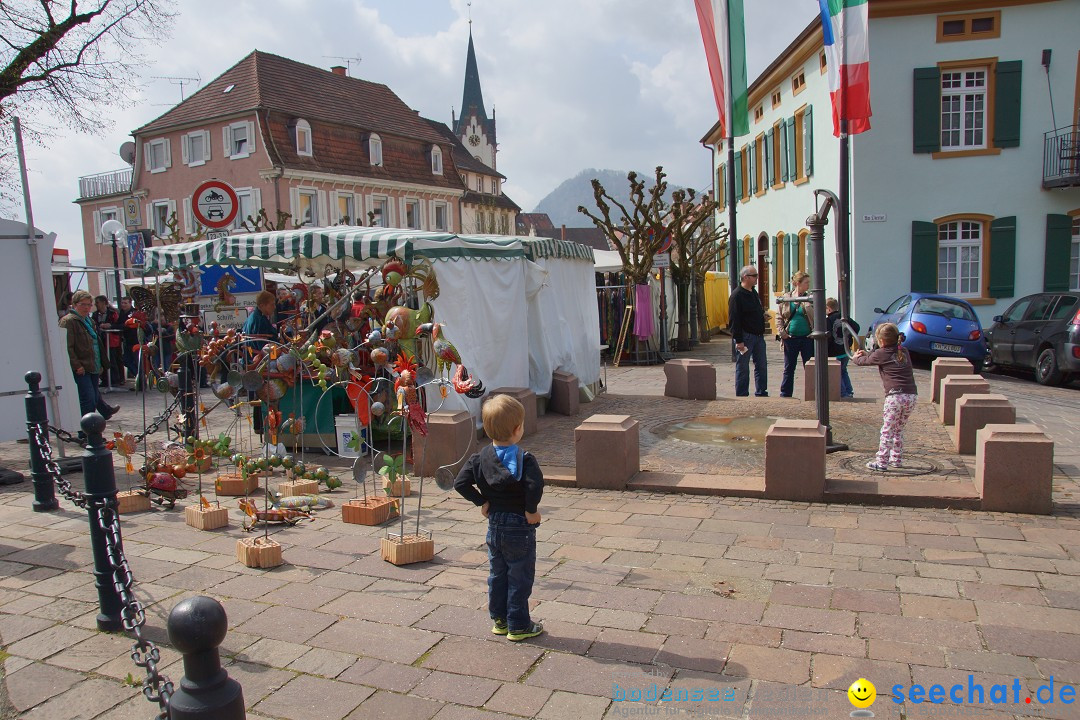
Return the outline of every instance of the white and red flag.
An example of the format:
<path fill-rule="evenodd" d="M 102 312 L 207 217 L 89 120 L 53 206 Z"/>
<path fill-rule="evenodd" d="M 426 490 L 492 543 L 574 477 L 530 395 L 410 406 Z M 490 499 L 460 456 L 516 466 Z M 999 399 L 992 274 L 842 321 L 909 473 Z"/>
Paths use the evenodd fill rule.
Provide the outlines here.
<path fill-rule="evenodd" d="M 841 119 L 847 120 L 847 134 L 856 134 L 870 130 L 870 109 L 868 0 L 819 0 L 821 13 L 824 45 L 827 56 L 828 78 L 833 109 L 834 135 L 840 136 Z"/>
<path fill-rule="evenodd" d="M 741 136 L 749 133 L 743 0 L 695 0 L 695 5 L 703 38 L 712 85 L 718 111 L 722 136 Z"/>

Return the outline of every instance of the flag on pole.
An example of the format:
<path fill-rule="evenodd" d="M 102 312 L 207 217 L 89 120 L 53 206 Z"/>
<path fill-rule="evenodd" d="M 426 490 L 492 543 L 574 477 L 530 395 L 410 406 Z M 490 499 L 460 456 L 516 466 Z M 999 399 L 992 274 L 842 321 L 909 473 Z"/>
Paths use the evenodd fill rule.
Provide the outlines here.
<path fill-rule="evenodd" d="M 694 0 L 704 43 L 711 80 L 719 116 L 722 136 L 741 136 L 749 133 L 745 40 L 743 13 L 743 0 Z M 729 107 L 731 124 L 729 128 Z"/>
<path fill-rule="evenodd" d="M 868 0 L 819 0 L 825 50 L 827 54 L 828 78 L 833 109 L 834 136 L 840 136 L 840 119 L 847 120 L 847 133 L 851 135 L 869 130 L 871 113 L 870 101 L 868 23 Z"/>

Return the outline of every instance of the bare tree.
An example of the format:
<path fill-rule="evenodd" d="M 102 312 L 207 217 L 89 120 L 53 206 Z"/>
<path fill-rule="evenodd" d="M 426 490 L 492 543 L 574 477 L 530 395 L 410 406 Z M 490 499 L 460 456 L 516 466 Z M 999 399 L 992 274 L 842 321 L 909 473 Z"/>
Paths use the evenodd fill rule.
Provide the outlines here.
<path fill-rule="evenodd" d="M 632 284 L 645 284 L 652 270 L 654 256 L 670 239 L 672 259 L 671 272 L 677 289 L 678 307 L 678 350 L 689 349 L 689 290 L 692 279 L 691 270 L 703 272 L 719 250 L 718 243 L 727 234 L 722 225 L 715 227 L 709 222 L 716 210 L 716 202 L 708 195 L 698 196 L 693 189 L 678 190 L 672 193 L 671 205 L 664 200 L 667 189 L 666 174 L 658 165 L 653 187 L 646 191 L 644 182 L 633 172 L 628 173 L 630 188 L 630 209 L 609 194 L 597 179 L 592 180 L 594 200 L 599 211 L 598 216 L 582 206 L 577 210 L 587 216 L 619 252 L 624 272 Z M 619 211 L 613 218 L 612 205 Z"/>
<path fill-rule="evenodd" d="M 15 115 L 20 116 L 28 142 L 42 146 L 61 129 L 97 134 L 111 126 L 106 110 L 133 103 L 134 81 L 142 59 L 137 52 L 146 41 L 161 39 L 171 24 L 172 13 L 169 0 L 67 0 L 3 0 L 0 4 L 0 121 Z M 14 178 L 14 147 L 6 126 L 0 133 L 0 201 L 5 198 L 10 202 Z"/>

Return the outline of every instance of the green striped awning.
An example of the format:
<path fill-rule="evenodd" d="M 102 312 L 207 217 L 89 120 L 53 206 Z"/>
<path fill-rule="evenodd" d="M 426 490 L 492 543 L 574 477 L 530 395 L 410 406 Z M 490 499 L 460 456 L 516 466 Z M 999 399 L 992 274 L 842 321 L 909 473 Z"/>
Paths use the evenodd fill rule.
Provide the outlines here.
<path fill-rule="evenodd" d="M 455 234 L 371 227 L 336 226 L 328 228 L 306 228 L 284 231 L 232 235 L 222 238 L 148 248 L 146 252 L 146 269 L 151 270 L 167 270 L 202 264 L 256 264 L 268 261 L 288 261 L 295 258 L 325 258 L 329 260 L 351 259 L 357 263 L 396 256 L 411 264 L 415 259 L 422 258 L 450 260 L 459 259 L 507 259 L 526 255 L 520 238 L 509 236 L 460 236 Z"/>
<path fill-rule="evenodd" d="M 578 259 L 594 263 L 593 249 L 583 244 L 566 240 L 528 236 L 520 238 L 525 249 L 526 257 L 531 260 L 550 257 L 572 259 Z"/>

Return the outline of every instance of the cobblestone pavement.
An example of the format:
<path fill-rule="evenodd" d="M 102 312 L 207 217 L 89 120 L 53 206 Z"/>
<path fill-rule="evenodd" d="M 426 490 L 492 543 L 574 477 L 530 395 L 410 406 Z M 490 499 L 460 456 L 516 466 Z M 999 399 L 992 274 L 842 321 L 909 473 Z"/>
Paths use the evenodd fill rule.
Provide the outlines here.
<path fill-rule="evenodd" d="M 549 488 L 543 501 L 533 613 L 549 631 L 533 641 L 513 645 L 488 633 L 482 517 L 467 502 L 426 485 L 420 520 L 438 541 L 435 561 L 399 568 L 379 560 L 378 540 L 387 530 L 344 524 L 336 507 L 310 523 L 277 532 L 287 564 L 271 570 L 248 569 L 234 560 L 240 514 L 233 508 L 230 528 L 204 533 L 185 526 L 181 511 L 157 511 L 124 517 L 124 537 L 153 640 L 163 640 L 167 611 L 187 595 L 208 594 L 223 602 L 231 627 L 222 649 L 230 675 L 242 681 L 250 718 L 309 720 L 348 718 L 615 718 L 651 710 L 650 690 L 716 691 L 717 700 L 662 702 L 660 714 L 741 718 L 844 717 L 852 710 L 844 690 L 860 676 L 876 684 L 880 697 L 872 708 L 877 718 L 1077 718 L 1076 705 L 1040 701 L 1039 686 L 1080 683 L 1080 520 L 1072 515 L 1077 477 L 1074 389 L 1047 389 L 1021 378 L 991 376 L 992 387 L 1015 399 L 1019 414 L 1044 427 L 1057 443 L 1057 514 L 1046 517 L 961 511 L 812 504 L 746 499 Z M 28 484 L 0 488 L 0 653 L 9 702 L 26 718 L 149 718 L 154 708 L 124 678 L 136 674 L 126 637 L 98 632 L 85 515 L 65 502 L 57 513 L 32 514 Z M 549 466 L 572 464 L 567 432 L 593 412 L 628 412 L 642 420 L 643 466 L 684 472 L 760 472 L 761 454 L 662 440 L 652 432 L 666 423 L 704 415 L 813 417 L 812 404 L 791 400 L 693 402 L 664 399 L 661 368 L 608 368 L 609 391 L 575 418 L 541 417 L 539 432 L 525 442 Z M 853 372 L 858 402 L 833 405 L 837 439 L 852 444 L 852 457 L 873 451 L 879 419 L 880 388 L 875 371 Z M 908 440 L 912 453 L 939 461 L 959 476 L 967 467 L 947 452 L 947 438 L 922 404 Z M 962 684 L 962 715 L 947 714 L 941 705 L 891 702 L 893 686 Z M 733 387 L 724 342 L 697 347 L 693 356 L 716 359 L 721 394 Z M 0 461 L 11 468 L 25 462 L 25 445 L 0 444 Z M 135 422 L 137 393 L 108 395 L 126 407 L 120 419 Z M 992 684 L 1007 684 L 1009 702 L 1018 679 L 1018 702 L 990 704 Z M 175 650 L 163 648 L 165 670 L 176 681 L 183 671 Z M 967 703 L 969 683 L 984 685 L 988 703 Z M 780 361 L 772 347 L 770 384 L 777 389 Z M 830 476 L 843 471 L 840 457 L 831 456 Z M 929 372 L 919 370 L 921 390 Z"/>

